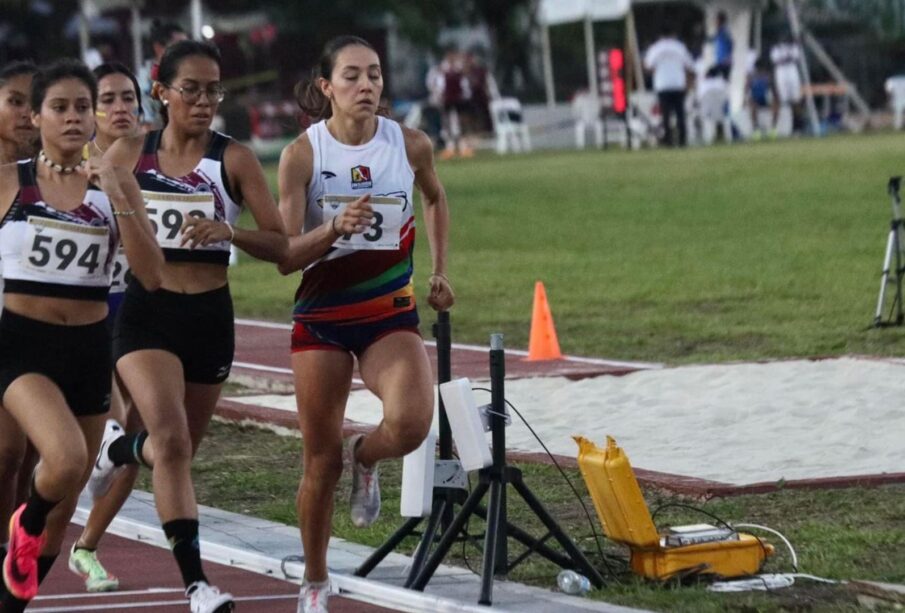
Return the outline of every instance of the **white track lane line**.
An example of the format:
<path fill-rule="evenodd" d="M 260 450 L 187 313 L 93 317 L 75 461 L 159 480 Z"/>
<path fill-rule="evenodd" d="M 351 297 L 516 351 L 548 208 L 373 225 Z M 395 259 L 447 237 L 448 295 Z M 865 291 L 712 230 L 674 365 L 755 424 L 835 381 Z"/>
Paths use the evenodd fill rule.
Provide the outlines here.
<path fill-rule="evenodd" d="M 570 361 L 604 366 L 625 367 L 643 369 L 658 369 L 664 366 L 660 363 L 652 363 L 624 361 L 566 355 L 563 359 Z M 288 324 L 247 319 L 236 319 L 234 324 L 252 327 L 286 330 L 291 330 L 292 326 Z M 489 348 L 476 345 L 456 343 L 452 343 L 452 348 L 462 350 L 486 353 Z M 529 352 L 522 350 L 506 349 L 507 353 L 518 356 L 527 356 Z M 431 346 L 437 345 L 434 341 L 425 340 L 425 344 Z"/>
<path fill-rule="evenodd" d="M 139 595 L 145 595 L 175 593 L 183 594 L 185 589 L 179 588 L 150 587 L 144 590 L 119 591 L 107 592 L 97 592 L 93 593 L 83 592 L 68 594 L 39 595 L 33 600 L 38 601 L 45 601 L 65 599 L 74 599 L 97 598 Z"/>
<path fill-rule="evenodd" d="M 74 608 L 70 605 L 65 607 L 30 607 L 27 611 L 38 613 L 77 613 L 85 611 L 91 611 L 137 609 L 142 609 L 156 607 L 169 607 L 178 606 L 185 607 L 189 600 L 184 598 L 178 600 L 156 601 L 123 603 L 87 605 Z M 297 593 L 282 595 L 270 595 L 239 597 L 234 598 L 234 602 L 253 602 L 279 600 L 295 600 L 299 597 Z"/>

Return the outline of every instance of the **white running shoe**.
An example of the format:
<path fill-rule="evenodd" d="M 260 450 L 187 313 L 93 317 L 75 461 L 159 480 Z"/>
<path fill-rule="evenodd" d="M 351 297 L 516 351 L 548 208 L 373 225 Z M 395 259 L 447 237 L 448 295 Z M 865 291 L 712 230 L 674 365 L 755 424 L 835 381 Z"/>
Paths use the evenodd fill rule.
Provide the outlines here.
<path fill-rule="evenodd" d="M 297 613 L 328 613 L 328 607 L 327 605 L 330 592 L 330 585 L 329 580 L 321 582 L 315 583 L 304 582 L 299 593 Z"/>
<path fill-rule="evenodd" d="M 228 613 L 234 611 L 235 604 L 232 595 L 228 593 L 221 593 L 218 588 L 214 587 L 203 581 L 198 581 L 191 584 L 186 590 L 186 595 L 190 601 L 190 609 L 191 613 Z"/>
<path fill-rule="evenodd" d="M 121 471 L 122 467 L 115 466 L 108 454 L 109 446 L 114 442 L 125 435 L 125 431 L 115 419 L 108 419 L 106 425 L 100 448 L 87 485 L 87 489 L 94 499 L 104 496 L 109 490 L 116 475 Z"/>
<path fill-rule="evenodd" d="M 358 434 L 348 438 L 347 449 L 348 460 L 351 464 L 353 481 L 350 499 L 350 511 L 353 524 L 357 527 L 368 527 L 379 517 L 381 503 L 378 470 L 376 465 L 369 469 L 357 462 L 355 458 L 355 449 L 363 435 Z"/>

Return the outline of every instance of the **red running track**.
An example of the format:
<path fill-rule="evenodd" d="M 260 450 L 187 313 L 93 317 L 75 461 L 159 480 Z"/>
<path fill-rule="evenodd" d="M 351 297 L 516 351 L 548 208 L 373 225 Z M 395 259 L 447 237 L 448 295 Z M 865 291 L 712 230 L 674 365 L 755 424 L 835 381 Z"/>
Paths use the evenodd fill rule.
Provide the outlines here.
<path fill-rule="evenodd" d="M 120 591 L 101 594 L 88 594 L 81 579 L 67 569 L 68 550 L 81 531 L 81 527 L 71 523 L 63 551 L 41 588 L 40 594 L 27 610 L 31 612 L 58 613 L 166 611 L 188 611 L 188 603 L 183 594 L 182 581 L 173 557 L 167 549 L 107 534 L 101 543 L 100 558 L 106 568 L 120 578 Z M 205 570 L 212 584 L 232 594 L 236 599 L 236 613 L 296 613 L 299 585 L 238 568 L 205 561 Z M 395 610 L 368 604 L 364 602 L 334 595 L 330 600 L 330 612 L 347 613 L 381 613 Z"/>
<path fill-rule="evenodd" d="M 292 382 L 290 359 L 290 325 L 239 319 L 235 322 L 236 348 L 233 369 L 235 374 L 265 378 L 291 386 Z M 506 372 L 508 378 L 520 378 L 534 376 L 563 376 L 576 379 L 601 375 L 623 375 L 652 365 L 637 363 L 567 356 L 560 360 L 544 361 L 525 361 L 526 351 L 506 350 Z M 453 343 L 451 354 L 451 371 L 454 378 L 467 377 L 473 380 L 489 378 L 489 348 Z M 436 351 L 432 339 L 425 339 L 431 363 L 436 377 Z"/>

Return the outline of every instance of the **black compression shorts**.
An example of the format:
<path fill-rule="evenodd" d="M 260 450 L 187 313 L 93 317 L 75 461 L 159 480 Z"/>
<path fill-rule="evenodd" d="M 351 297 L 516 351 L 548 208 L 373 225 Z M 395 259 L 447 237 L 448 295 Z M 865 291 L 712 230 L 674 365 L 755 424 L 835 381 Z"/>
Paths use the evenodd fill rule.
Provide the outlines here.
<path fill-rule="evenodd" d="M 5 310 L 0 314 L 0 399 L 14 381 L 23 375 L 34 373 L 44 375 L 59 387 L 72 413 L 77 416 L 103 415 L 109 410 L 110 402 L 112 365 L 110 334 L 105 319 L 93 324 L 71 326 L 46 323 Z"/>
<path fill-rule="evenodd" d="M 226 380 L 230 372 L 234 353 L 235 340 L 233 306 L 228 286 L 196 294 L 184 294 L 161 289 L 150 293 L 134 280 L 128 286 L 115 323 L 113 346 L 114 359 L 118 360 L 125 355 L 139 350 L 158 349 L 172 353 L 181 360 L 186 383 L 219 384 Z"/>

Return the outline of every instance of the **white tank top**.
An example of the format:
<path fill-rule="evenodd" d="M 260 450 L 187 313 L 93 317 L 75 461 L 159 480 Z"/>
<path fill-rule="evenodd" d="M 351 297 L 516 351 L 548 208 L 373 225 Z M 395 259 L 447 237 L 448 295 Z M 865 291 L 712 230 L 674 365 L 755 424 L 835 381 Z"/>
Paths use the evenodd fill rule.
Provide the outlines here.
<path fill-rule="evenodd" d="M 408 161 L 402 128 L 397 122 L 378 116 L 377 132 L 369 142 L 356 146 L 340 143 L 328 132 L 325 120 L 312 125 L 307 132 L 314 153 L 312 175 L 308 188 L 304 230 L 311 231 L 326 222 L 332 222 L 337 201 L 371 194 L 376 223 L 365 233 L 337 239 L 329 251 L 305 270 L 296 297 L 297 301 L 294 313 L 297 320 L 312 318 L 320 320 L 351 320 L 365 315 L 372 321 L 391 315 L 402 308 L 414 309 L 414 297 L 411 285 L 412 255 L 415 233 L 412 195 L 414 172 Z"/>
<path fill-rule="evenodd" d="M 33 159 L 18 162 L 19 190 L 15 200 L 0 224 L 0 258 L 3 262 L 4 292 L 90 300 L 105 300 L 109 289 L 119 235 L 111 205 L 105 193 L 94 186 L 89 185 L 82 204 L 72 211 L 59 211 L 44 201 L 37 183 Z"/>
<path fill-rule="evenodd" d="M 408 226 L 414 231 L 412 196 L 414 173 L 408 161 L 402 129 L 397 122 L 378 116 L 378 127 L 373 139 L 362 145 L 346 145 L 335 139 L 327 129 L 325 120 L 312 125 L 307 132 L 314 153 L 312 177 L 308 188 L 305 230 L 309 232 L 324 222 L 323 199 L 325 195 L 349 196 L 357 198 L 367 193 L 374 197 L 394 197 L 403 199 L 402 227 Z M 356 250 L 338 248 L 323 256 L 330 259 L 348 255 Z"/>
<path fill-rule="evenodd" d="M 207 151 L 194 169 L 187 175 L 180 177 L 166 176 L 160 169 L 157 153 L 163 131 L 153 131 L 146 135 L 141 156 L 134 171 L 143 195 L 151 224 L 167 261 L 215 263 L 227 266 L 230 252 L 230 242 L 224 241 L 192 249 L 181 245 L 181 226 L 187 216 L 198 216 L 234 224 L 242 209 L 231 193 L 223 158 L 231 138 L 213 130 Z"/>

